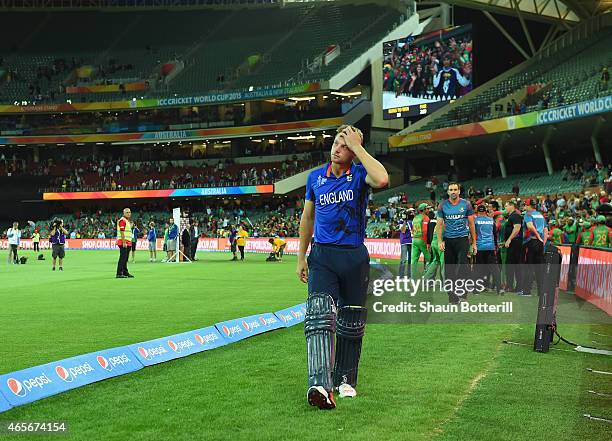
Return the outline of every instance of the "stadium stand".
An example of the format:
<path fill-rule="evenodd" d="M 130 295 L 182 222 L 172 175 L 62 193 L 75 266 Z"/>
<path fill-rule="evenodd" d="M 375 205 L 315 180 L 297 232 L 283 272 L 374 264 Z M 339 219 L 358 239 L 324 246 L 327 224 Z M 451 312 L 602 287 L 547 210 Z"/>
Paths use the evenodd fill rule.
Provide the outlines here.
<path fill-rule="evenodd" d="M 279 84 L 287 79 L 316 81 L 330 76 L 377 41 L 397 23 L 397 11 L 374 5 L 354 5 L 350 7 L 334 4 L 328 4 L 316 8 L 293 30 L 290 38 L 284 38 L 267 53 L 262 66 L 255 69 L 255 73 L 245 75 L 238 79 L 238 87 L 244 87 L 265 83 Z M 326 66 L 324 62 L 315 63 L 316 56 L 322 56 L 327 48 L 335 43 L 341 46 L 339 57 Z M 315 64 L 310 71 L 303 65 L 306 59 Z M 296 42 L 308 42 L 308 44 L 300 44 Z M 297 78 L 298 72 L 302 72 L 301 76 Z"/>
<path fill-rule="evenodd" d="M 223 203 L 216 201 L 207 201 L 203 209 L 201 203 L 199 209 L 190 212 L 190 218 L 199 222 L 202 232 L 202 237 L 225 237 L 231 225 L 235 226 L 241 223 L 251 222 L 251 237 L 267 237 L 277 235 L 284 237 L 297 237 L 302 203 L 301 198 L 293 199 L 282 199 L 267 199 L 260 202 L 252 202 L 247 205 L 234 201 Z M 47 237 L 52 220 L 58 217 L 62 218 L 67 229 L 73 238 L 110 238 L 116 236 L 116 227 L 117 213 L 107 209 L 99 209 L 94 210 L 76 209 L 70 212 L 64 211 L 56 213 L 48 219 L 36 221 L 34 227 L 29 226 L 24 229 L 24 237 L 30 237 L 36 228 L 43 237 Z M 141 230 L 151 222 L 155 222 L 157 226 L 163 230 L 164 224 L 168 222 L 168 210 L 159 204 L 151 203 L 146 206 L 135 209 L 133 218 Z"/>
<path fill-rule="evenodd" d="M 283 237 L 297 237 L 302 205 L 302 198 L 264 199 L 257 201 L 250 201 L 248 205 L 235 201 L 227 201 L 223 204 L 216 201 L 206 201 L 203 210 L 191 211 L 190 216 L 201 224 L 203 237 L 226 237 L 229 226 L 250 221 L 253 237 L 266 237 L 276 235 Z M 581 224 L 588 222 L 594 224 L 595 211 L 598 206 L 610 202 L 609 195 L 612 188 L 612 175 L 607 175 L 606 180 L 600 185 L 574 191 L 558 191 L 553 187 L 540 187 L 543 191 L 530 194 L 536 196 L 540 202 L 540 208 L 547 216 L 549 220 L 561 221 L 561 227 L 571 217 Z M 29 237 L 34 228 L 38 229 L 43 237 L 47 235 L 51 219 L 61 216 L 74 238 L 111 238 L 116 234 L 115 222 L 118 210 L 99 209 L 94 211 L 75 208 L 73 212 L 60 212 L 49 219 L 36 222 L 36 227 L 25 227 L 25 237 Z M 392 201 L 376 198 L 370 203 L 366 213 L 368 217 L 366 236 L 370 238 L 398 238 L 398 222 L 405 214 L 405 210 L 416 205 L 428 197 L 407 201 L 405 193 L 394 193 L 400 197 Z M 167 220 L 169 211 L 158 203 L 150 203 L 134 209 L 134 219 L 139 226 L 145 226 L 152 221 L 162 227 Z M 495 192 L 487 201 L 494 199 L 502 205 L 507 198 Z M 475 207 L 482 199 L 479 195 L 466 196 Z M 609 173 L 604 166 L 603 174 Z M 601 189 L 607 186 L 608 191 Z M 388 191 L 379 194 L 390 194 Z"/>
<path fill-rule="evenodd" d="M 563 172 L 555 173 L 551 176 L 538 173 L 510 175 L 505 179 L 498 177 L 485 178 L 487 177 L 469 179 L 462 182 L 462 186 L 467 190 L 471 187 L 477 192 L 485 193 L 485 189 L 489 188 L 497 195 L 508 195 L 513 194 L 513 186 L 518 183 L 519 192 L 518 196 L 525 197 L 553 192 L 569 193 L 582 191 L 587 183 L 586 177 L 595 175 L 594 169 L 590 169 L 586 173 L 571 177 Z M 410 203 L 429 199 L 430 191 L 425 187 L 426 179 L 421 179 L 414 182 L 398 186 L 375 194 L 373 200 L 382 204 L 398 194 L 403 193 L 407 195 Z M 438 184 L 437 189 L 438 198 L 444 195 L 443 184 Z M 445 177 L 439 176 L 437 180 L 441 183 L 450 181 Z M 594 184 L 597 179 L 593 179 Z"/>
<path fill-rule="evenodd" d="M 327 78 L 369 47 L 380 40 L 404 18 L 396 9 L 373 4 L 355 5 L 330 3 L 316 4 L 302 4 L 279 8 L 190 11 L 186 12 L 144 11 L 132 14 L 121 14 L 104 12 L 36 13 L 5 13 L 0 18 L 0 24 L 13 39 L 6 39 L 0 47 L 2 77 L 0 89 L 0 102 L 28 101 L 44 102 L 85 101 L 103 101 L 125 99 L 133 96 L 156 97 L 178 94 L 190 95 L 212 91 L 251 87 L 267 87 L 279 84 L 295 84 Z M 148 81 L 148 89 L 135 92 L 82 93 L 66 94 L 66 86 L 105 84 L 123 84 L 134 81 Z M 340 45 L 340 56 L 327 66 L 322 63 L 312 72 L 304 71 L 306 60 L 311 62 L 331 45 Z M 183 64 L 184 68 L 169 82 L 162 71 L 165 64 Z M 34 31 L 25 34 L 18 27 L 26 19 Z M 164 32 L 150 32 L 153 28 Z"/>
<path fill-rule="evenodd" d="M 231 164 L 221 166 L 225 162 L 219 161 L 220 167 L 207 166 L 197 161 L 188 161 L 191 165 L 180 166 L 175 163 L 163 162 L 153 163 L 149 162 L 127 163 L 115 161 L 101 167 L 94 163 L 84 164 L 77 164 L 75 168 L 71 168 L 62 164 L 53 167 L 53 174 L 57 176 L 46 191 L 72 191 L 137 190 L 215 187 L 242 185 L 254 185 L 271 184 L 276 181 L 311 168 L 312 164 L 306 161 L 287 161 L 283 163 Z"/>
<path fill-rule="evenodd" d="M 319 106 L 316 101 L 299 103 L 292 107 L 279 105 L 275 106 L 270 105 L 271 109 L 257 113 L 251 112 L 248 116 L 236 106 L 223 109 L 219 106 L 210 105 L 193 108 L 177 108 L 115 112 L 93 112 L 54 114 L 6 115 L 0 116 L 0 130 L 2 134 L 21 135 L 37 135 L 103 133 L 138 132 L 172 130 L 177 127 L 190 129 L 252 125 L 274 122 L 286 122 L 340 116 L 342 100 L 349 101 L 349 99 L 339 99 L 335 98 L 326 99 L 324 105 Z"/>

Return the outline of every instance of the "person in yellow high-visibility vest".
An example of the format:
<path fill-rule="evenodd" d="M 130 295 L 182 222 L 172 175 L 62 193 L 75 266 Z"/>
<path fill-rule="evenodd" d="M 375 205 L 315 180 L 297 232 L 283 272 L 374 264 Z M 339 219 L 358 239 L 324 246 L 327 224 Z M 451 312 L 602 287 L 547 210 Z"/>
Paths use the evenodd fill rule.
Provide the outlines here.
<path fill-rule="evenodd" d="M 242 225 L 239 225 L 237 234 L 236 243 L 240 252 L 241 257 L 240 261 L 244 261 L 244 251 L 246 243 L 246 239 L 249 237 L 248 232 L 244 229 Z"/>
<path fill-rule="evenodd" d="M 130 221 L 131 215 L 131 211 L 128 207 L 123 210 L 123 216 L 117 221 L 117 245 L 120 251 L 120 255 L 117 268 L 116 278 L 133 278 L 134 276 L 129 273 L 127 265 L 132 244 L 133 238 L 133 234 L 132 225 Z"/>
<path fill-rule="evenodd" d="M 284 250 L 286 246 L 286 241 L 282 239 L 279 237 L 274 237 L 276 238 L 271 238 L 267 241 L 272 245 L 273 250 L 273 254 L 277 261 L 282 261 L 282 258 L 284 254 Z"/>

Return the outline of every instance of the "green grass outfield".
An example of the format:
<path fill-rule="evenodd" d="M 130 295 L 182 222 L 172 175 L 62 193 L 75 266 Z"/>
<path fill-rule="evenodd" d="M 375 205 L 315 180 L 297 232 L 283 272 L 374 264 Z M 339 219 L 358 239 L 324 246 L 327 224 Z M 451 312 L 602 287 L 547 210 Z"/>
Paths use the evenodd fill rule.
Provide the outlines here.
<path fill-rule="evenodd" d="M 71 433 L 57 439 L 152 440 L 304 440 L 326 439 L 363 440 L 609 440 L 610 424 L 585 420 L 583 413 L 612 418 L 612 400 L 587 393 L 588 389 L 612 394 L 611 378 L 586 372 L 586 368 L 612 371 L 610 357 L 572 352 L 570 346 L 561 344 L 545 355 L 531 351 L 534 325 L 494 324 L 370 324 L 367 329 L 360 370 L 359 396 L 352 400 L 340 400 L 335 411 L 321 412 L 306 405 L 306 356 L 302 326 L 283 329 L 51 397 L 1 414 L 0 421 L 68 421 Z M 136 279 L 114 279 L 117 252 L 103 251 L 68 251 L 64 272 L 51 272 L 50 263 L 31 260 L 24 266 L 8 266 L 3 251 L 0 274 L 0 374 L 92 351 L 161 337 L 256 313 L 281 309 L 305 301 L 306 289 L 294 276 L 295 258 L 290 256 L 281 263 L 265 263 L 265 255 L 248 255 L 245 262 L 229 262 L 229 254 L 200 253 L 198 263 L 176 265 L 150 264 L 144 252 L 138 252 L 139 262 L 129 266 Z M 586 344 L 612 345 L 612 325 L 566 325 L 562 329 L 564 337 Z M 504 338 L 528 345 L 504 345 Z M 609 318 L 601 311 L 600 324 Z M 568 302 L 563 308 L 577 307 Z"/>

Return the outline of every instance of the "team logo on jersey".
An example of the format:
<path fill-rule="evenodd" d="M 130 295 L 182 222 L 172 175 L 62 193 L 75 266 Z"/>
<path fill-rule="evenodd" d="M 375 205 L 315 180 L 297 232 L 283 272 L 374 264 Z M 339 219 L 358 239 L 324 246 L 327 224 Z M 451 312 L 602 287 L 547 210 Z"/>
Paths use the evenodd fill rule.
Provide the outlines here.
<path fill-rule="evenodd" d="M 327 179 L 328 178 L 321 176 L 323 175 L 319 175 L 317 179 L 317 187 L 320 187 L 326 183 Z"/>
<path fill-rule="evenodd" d="M 465 210 L 464 207 L 460 207 L 459 210 L 461 212 L 463 212 Z"/>
<path fill-rule="evenodd" d="M 351 182 L 352 180 L 352 174 L 347 175 L 347 179 L 346 177 L 347 182 Z"/>

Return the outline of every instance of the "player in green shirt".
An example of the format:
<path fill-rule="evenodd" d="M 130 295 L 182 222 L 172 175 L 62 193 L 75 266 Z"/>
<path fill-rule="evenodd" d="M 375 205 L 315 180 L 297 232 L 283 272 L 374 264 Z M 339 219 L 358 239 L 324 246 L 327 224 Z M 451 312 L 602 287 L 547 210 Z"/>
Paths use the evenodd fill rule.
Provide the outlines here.
<path fill-rule="evenodd" d="M 565 227 L 564 230 L 569 244 L 573 244 L 576 242 L 577 234 L 577 226 L 573 218 L 569 218 Z"/>
<path fill-rule="evenodd" d="M 577 243 L 582 246 L 592 246 L 593 242 L 593 233 L 590 229 L 591 225 L 589 222 L 585 222 L 582 224 L 582 228 L 580 234 L 579 234 L 577 239 Z"/>
<path fill-rule="evenodd" d="M 560 227 L 556 227 L 556 222 L 557 221 L 553 220 L 549 222 L 551 226 L 550 236 L 554 244 L 557 245 L 563 244 L 563 231 Z"/>
<path fill-rule="evenodd" d="M 424 275 L 424 279 L 435 279 L 437 274 L 437 269 L 440 268 L 440 278 L 444 281 L 444 252 L 439 249 L 437 238 L 437 234 L 434 233 L 431 243 L 431 260 Z M 442 222 L 443 224 L 443 219 L 438 218 L 436 222 Z M 443 227 L 441 231 L 444 231 Z"/>
<path fill-rule="evenodd" d="M 417 207 L 418 213 L 413 219 L 412 232 L 411 266 L 414 272 L 417 267 L 417 263 L 421 254 L 424 256 L 424 265 L 429 261 L 429 251 L 427 245 L 427 228 L 429 220 L 428 216 L 423 213 L 428 206 L 426 203 L 422 203 Z"/>
<path fill-rule="evenodd" d="M 603 215 L 599 215 L 597 218 L 597 226 L 591 229 L 593 236 L 593 246 L 596 247 L 609 248 L 612 241 L 612 229 L 606 226 L 606 217 Z"/>
<path fill-rule="evenodd" d="M 165 225 L 165 226 L 163 238 L 163 251 L 166 252 L 167 252 L 167 246 L 169 234 L 169 226 L 167 222 Z M 167 260 L 167 258 L 166 258 L 162 260 L 162 262 L 166 262 Z"/>

